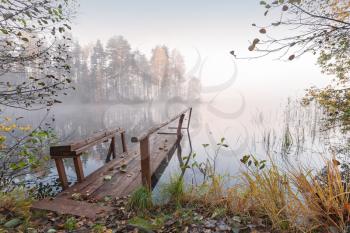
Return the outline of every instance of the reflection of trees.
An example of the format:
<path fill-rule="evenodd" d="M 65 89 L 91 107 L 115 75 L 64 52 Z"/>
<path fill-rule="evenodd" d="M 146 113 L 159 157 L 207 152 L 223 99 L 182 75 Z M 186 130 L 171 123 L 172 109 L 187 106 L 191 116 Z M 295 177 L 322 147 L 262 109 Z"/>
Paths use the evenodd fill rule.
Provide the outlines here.
<path fill-rule="evenodd" d="M 132 144 L 130 140 L 132 136 L 138 135 L 152 126 L 158 124 L 186 108 L 183 103 L 179 104 L 162 103 L 153 104 L 149 104 L 117 105 L 60 105 L 56 107 L 50 112 L 50 116 L 47 120 L 50 122 L 55 132 L 60 140 L 59 145 L 88 137 L 94 133 L 102 130 L 108 128 L 120 127 L 126 129 L 126 138 L 129 148 L 138 148 L 136 144 Z M 104 161 L 109 147 L 109 142 L 97 146 L 88 151 L 87 154 L 82 156 L 83 167 L 87 167 L 88 161 Z M 22 124 L 27 124 L 36 125 L 38 121 L 42 120 L 43 112 L 23 112 L 24 117 Z M 191 132 L 199 131 L 201 126 L 200 121 L 201 115 L 197 113 L 198 109 L 194 108 L 191 124 Z M 70 158 L 65 161 L 66 167 L 74 170 L 74 164 Z M 116 145 L 118 153 L 122 151 L 121 143 L 117 135 Z M 47 168 L 55 166 L 50 160 L 50 164 Z M 55 119 L 52 123 L 51 118 L 52 116 Z"/>

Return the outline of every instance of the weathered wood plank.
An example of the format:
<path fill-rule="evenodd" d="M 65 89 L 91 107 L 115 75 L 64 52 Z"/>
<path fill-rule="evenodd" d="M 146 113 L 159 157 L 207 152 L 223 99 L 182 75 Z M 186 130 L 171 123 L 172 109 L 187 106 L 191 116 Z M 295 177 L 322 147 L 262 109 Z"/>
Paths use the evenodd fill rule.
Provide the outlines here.
<path fill-rule="evenodd" d="M 32 208 L 34 210 L 43 210 L 52 211 L 61 214 L 69 214 L 77 216 L 82 216 L 87 217 L 91 219 L 95 219 L 101 215 L 107 214 L 113 210 L 113 208 L 101 206 L 97 204 L 90 203 L 78 201 L 62 198 L 57 198 L 52 200 L 48 199 L 44 199 L 33 203 Z"/>
<path fill-rule="evenodd" d="M 106 137 L 109 137 L 118 133 L 124 132 L 124 130 L 120 129 L 114 129 L 112 130 L 107 130 L 100 132 L 99 132 L 95 134 L 89 138 L 75 142 L 71 144 L 71 150 L 75 150 L 90 143 Z"/>
<path fill-rule="evenodd" d="M 126 168 L 126 172 L 120 172 L 116 174 L 112 177 L 111 181 L 104 182 L 102 186 L 95 191 L 95 192 L 91 194 L 91 197 L 98 200 L 106 196 L 118 197 L 127 195 L 134 191 L 137 187 L 142 185 L 141 178 L 141 157 L 138 152 L 136 158 L 128 162 Z M 150 174 L 153 175 L 164 160 L 168 158 L 174 152 L 174 148 L 176 148 L 177 136 L 175 135 L 155 135 L 150 138 L 150 146 L 152 166 L 151 167 Z"/>
<path fill-rule="evenodd" d="M 86 186 L 91 185 L 91 183 L 95 182 L 95 180 L 102 176 L 103 176 L 110 170 L 114 168 L 126 157 L 126 153 L 124 153 L 118 156 L 120 157 L 111 161 L 95 171 L 85 178 L 84 182 L 82 183 L 77 183 L 70 187 L 65 190 L 59 194 L 57 195 L 60 197 L 69 196 L 69 197 L 74 193 L 80 193 L 79 191 L 85 188 Z"/>
<path fill-rule="evenodd" d="M 100 132 L 87 139 L 78 141 L 66 146 L 60 146 L 52 147 L 50 151 L 51 155 L 55 160 L 59 175 L 64 191 L 58 195 L 56 199 L 52 200 L 45 199 L 34 203 L 33 209 L 43 209 L 57 212 L 61 214 L 70 214 L 80 216 L 84 216 L 94 219 L 100 214 L 106 213 L 113 210 L 109 207 L 102 207 L 96 204 L 90 204 L 91 200 L 97 200 L 107 196 L 118 197 L 127 195 L 143 184 L 150 189 L 153 187 L 159 178 L 158 173 L 164 171 L 165 167 L 174 153 L 182 137 L 181 130 L 185 115 L 189 110 L 189 118 L 191 118 L 192 108 L 188 108 L 176 116 L 165 122 L 151 129 L 139 137 L 132 138 L 132 142 L 140 142 L 140 151 L 127 152 L 127 147 L 125 139 L 125 131 L 120 129 Z M 84 179 L 83 167 L 80 158 L 81 154 L 97 144 L 104 142 L 112 138 L 107 158 L 108 162 L 113 154 L 114 159 L 85 178 Z M 78 182 L 71 187 L 68 187 L 68 183 L 62 159 L 71 157 L 73 158 Z M 176 120 L 179 119 L 176 133 L 164 132 L 167 134 L 153 134 L 166 125 Z M 118 132 L 120 133 L 122 145 L 123 153 L 119 158 L 116 158 L 115 141 L 115 137 Z M 84 201 L 77 201 L 72 199 L 73 193 L 79 193 Z"/>
<path fill-rule="evenodd" d="M 82 167 L 81 157 L 79 156 L 73 158 L 75 170 L 76 171 L 77 179 L 79 183 L 83 182 L 84 178 L 83 165 Z"/>
<path fill-rule="evenodd" d="M 159 179 L 160 171 L 161 167 L 165 166 L 165 165 L 171 158 L 176 148 L 177 137 L 174 135 L 167 135 L 160 137 L 155 137 L 156 143 L 152 143 L 151 150 L 152 158 L 151 156 L 152 166 L 151 172 L 152 174 L 152 188 L 154 187 Z M 136 188 L 142 185 L 141 172 L 137 172 L 135 176 L 130 177 L 127 184 L 126 182 L 121 185 L 120 190 L 111 196 L 123 196 L 131 194 Z M 139 163 L 141 161 L 136 161 Z"/>
<path fill-rule="evenodd" d="M 140 145 L 141 161 L 141 167 L 142 183 L 144 186 L 150 190 L 151 190 L 151 166 L 150 162 L 151 160 L 150 156 L 151 151 L 150 153 L 149 137 L 146 137 L 140 141 Z"/>
<path fill-rule="evenodd" d="M 108 170 L 104 173 L 102 173 L 90 184 L 82 189 L 79 190 L 79 192 L 86 195 L 87 194 L 95 199 L 98 199 L 95 197 L 95 193 L 100 192 L 101 189 L 105 189 L 109 190 L 113 187 L 110 187 L 110 183 L 113 182 L 120 182 L 124 181 L 125 183 L 125 178 L 127 178 L 126 173 L 123 169 L 127 169 L 132 166 L 131 163 L 139 158 L 139 154 L 138 153 L 134 153 L 134 154 L 129 155 L 124 159 L 119 162 L 112 168 Z M 106 175 L 111 176 L 111 180 L 106 180 L 104 179 Z M 126 168 L 121 169 L 122 165 Z M 110 194 L 107 194 L 102 197 L 107 196 Z"/>
<path fill-rule="evenodd" d="M 83 148 L 83 152 L 91 147 L 111 138 L 116 134 L 119 133 L 124 133 L 124 130 L 120 129 L 115 129 L 113 130 L 107 130 L 100 132 L 99 132 L 88 138 L 74 142 L 68 145 L 52 146 L 50 149 L 50 155 L 53 156 L 69 156 L 67 155 L 75 156 L 80 153 Z"/>
<path fill-rule="evenodd" d="M 91 148 L 92 147 L 101 143 L 105 142 L 105 141 L 114 137 L 114 134 L 110 134 L 112 135 L 108 135 L 103 138 L 97 140 L 89 143 L 77 149 L 70 151 L 55 151 L 55 147 L 51 147 L 50 150 L 51 158 L 55 158 L 59 157 L 66 158 L 70 158 L 74 157 L 79 156 L 84 152 Z"/>
<path fill-rule="evenodd" d="M 63 160 L 62 158 L 57 158 L 56 157 L 55 162 L 59 177 L 59 179 L 63 188 L 64 189 L 68 188 L 69 184 L 68 186 L 68 181 L 67 176 L 66 174 L 64 165 Z"/>
<path fill-rule="evenodd" d="M 187 113 L 185 112 L 191 111 L 192 108 L 190 107 L 186 109 L 170 119 L 158 125 L 153 127 L 147 131 L 141 134 L 140 136 L 136 137 L 132 137 L 131 140 L 133 142 L 140 142 L 147 137 L 152 134 L 156 132 L 160 129 L 167 125 L 168 125 L 173 122 L 179 118 L 183 115 Z"/>

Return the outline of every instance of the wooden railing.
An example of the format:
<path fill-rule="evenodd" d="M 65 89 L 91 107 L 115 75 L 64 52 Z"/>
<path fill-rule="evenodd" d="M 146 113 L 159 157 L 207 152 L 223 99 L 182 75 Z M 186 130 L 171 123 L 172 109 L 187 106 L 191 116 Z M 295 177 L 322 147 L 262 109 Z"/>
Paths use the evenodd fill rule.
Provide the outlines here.
<path fill-rule="evenodd" d="M 116 134 L 120 134 L 123 152 L 127 152 L 127 147 L 125 139 L 125 131 L 122 129 L 115 129 L 111 130 L 105 130 L 101 132 L 96 133 L 92 136 L 86 139 L 74 142 L 68 145 L 54 146 L 50 147 L 50 152 L 51 158 L 55 160 L 55 162 L 61 184 L 63 189 L 67 189 L 69 185 L 68 182 L 63 161 L 64 158 L 72 158 L 74 162 L 75 171 L 77 176 L 77 180 L 80 184 L 84 179 L 84 175 L 83 168 L 81 160 L 81 156 L 84 152 L 97 145 L 107 141 L 110 139 L 111 140 L 106 160 L 106 162 L 110 162 L 111 156 L 116 159 Z"/>
<path fill-rule="evenodd" d="M 192 107 L 190 107 L 168 120 L 158 125 L 153 127 L 140 135 L 140 136 L 131 138 L 131 142 L 135 143 L 140 142 L 141 166 L 141 171 L 142 183 L 146 188 L 151 189 L 152 180 L 151 179 L 152 175 L 151 170 L 151 159 L 149 139 L 151 135 L 159 130 L 165 126 L 168 125 L 178 119 L 179 119 L 177 127 L 168 127 L 173 129 L 175 128 L 177 129 L 176 133 L 178 142 L 180 141 L 182 136 L 181 129 L 189 129 L 192 112 Z M 186 113 L 188 113 L 188 119 L 187 127 L 183 128 L 182 126 Z"/>

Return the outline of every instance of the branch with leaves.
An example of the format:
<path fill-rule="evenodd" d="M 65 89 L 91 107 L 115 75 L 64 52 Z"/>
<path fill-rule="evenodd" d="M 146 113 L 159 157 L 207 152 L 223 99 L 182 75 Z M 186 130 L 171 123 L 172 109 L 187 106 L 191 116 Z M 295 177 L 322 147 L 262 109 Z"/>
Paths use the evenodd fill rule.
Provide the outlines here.
<path fill-rule="evenodd" d="M 57 98 L 62 91 L 70 87 L 69 71 L 70 71 L 69 61 L 70 57 L 70 38 L 67 34 L 71 28 L 69 25 L 69 20 L 74 12 L 70 10 L 73 3 L 68 0 L 33 0 L 29 1 L 23 0 L 0 0 L 0 105 L 13 107 L 17 107 L 29 109 L 38 104 L 41 106 L 49 106 L 58 101 Z"/>
<path fill-rule="evenodd" d="M 308 53 L 318 56 L 317 61 L 323 72 L 330 75 L 334 75 L 333 84 L 324 89 L 311 88 L 303 102 L 307 104 L 311 100 L 316 100 L 324 106 L 327 114 L 332 116 L 328 122 L 327 128 L 331 128 L 335 125 L 344 124 L 345 128 L 350 128 L 350 114 L 347 112 L 350 107 L 350 93 L 348 89 L 349 85 L 350 71 L 350 2 L 341 0 L 275 0 L 273 1 L 260 1 L 260 3 L 265 9 L 264 16 L 272 18 L 270 25 L 259 25 L 254 23 L 253 27 L 257 29 L 260 35 L 252 41 L 248 50 L 258 54 L 249 58 L 258 58 L 273 54 L 276 54 L 278 59 L 291 61 Z"/>

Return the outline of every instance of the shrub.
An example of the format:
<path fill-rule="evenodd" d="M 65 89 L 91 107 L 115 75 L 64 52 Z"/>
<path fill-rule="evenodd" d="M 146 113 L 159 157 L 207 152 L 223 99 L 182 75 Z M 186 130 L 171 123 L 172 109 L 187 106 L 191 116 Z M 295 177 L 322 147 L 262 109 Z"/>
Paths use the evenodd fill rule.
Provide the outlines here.
<path fill-rule="evenodd" d="M 39 128 L 34 130 L 32 130 L 30 126 L 21 126 L 16 122 L 12 122 L 12 120 L 8 118 L 0 118 L 0 191 L 10 191 L 17 185 L 14 185 L 14 179 L 27 174 L 31 171 L 35 171 L 39 168 L 41 168 L 42 163 L 48 161 L 49 158 L 48 153 L 48 148 L 51 143 L 56 140 L 56 137 L 51 130 L 43 130 Z"/>
<path fill-rule="evenodd" d="M 7 193 L 1 192 L 0 195 L 0 210 L 1 210 L 6 214 L 14 216 L 22 217 L 26 219 L 30 218 L 30 213 L 31 201 L 27 196 L 25 192 L 22 188 L 18 188 L 16 189 L 15 189 L 10 192 L 5 192 Z"/>

